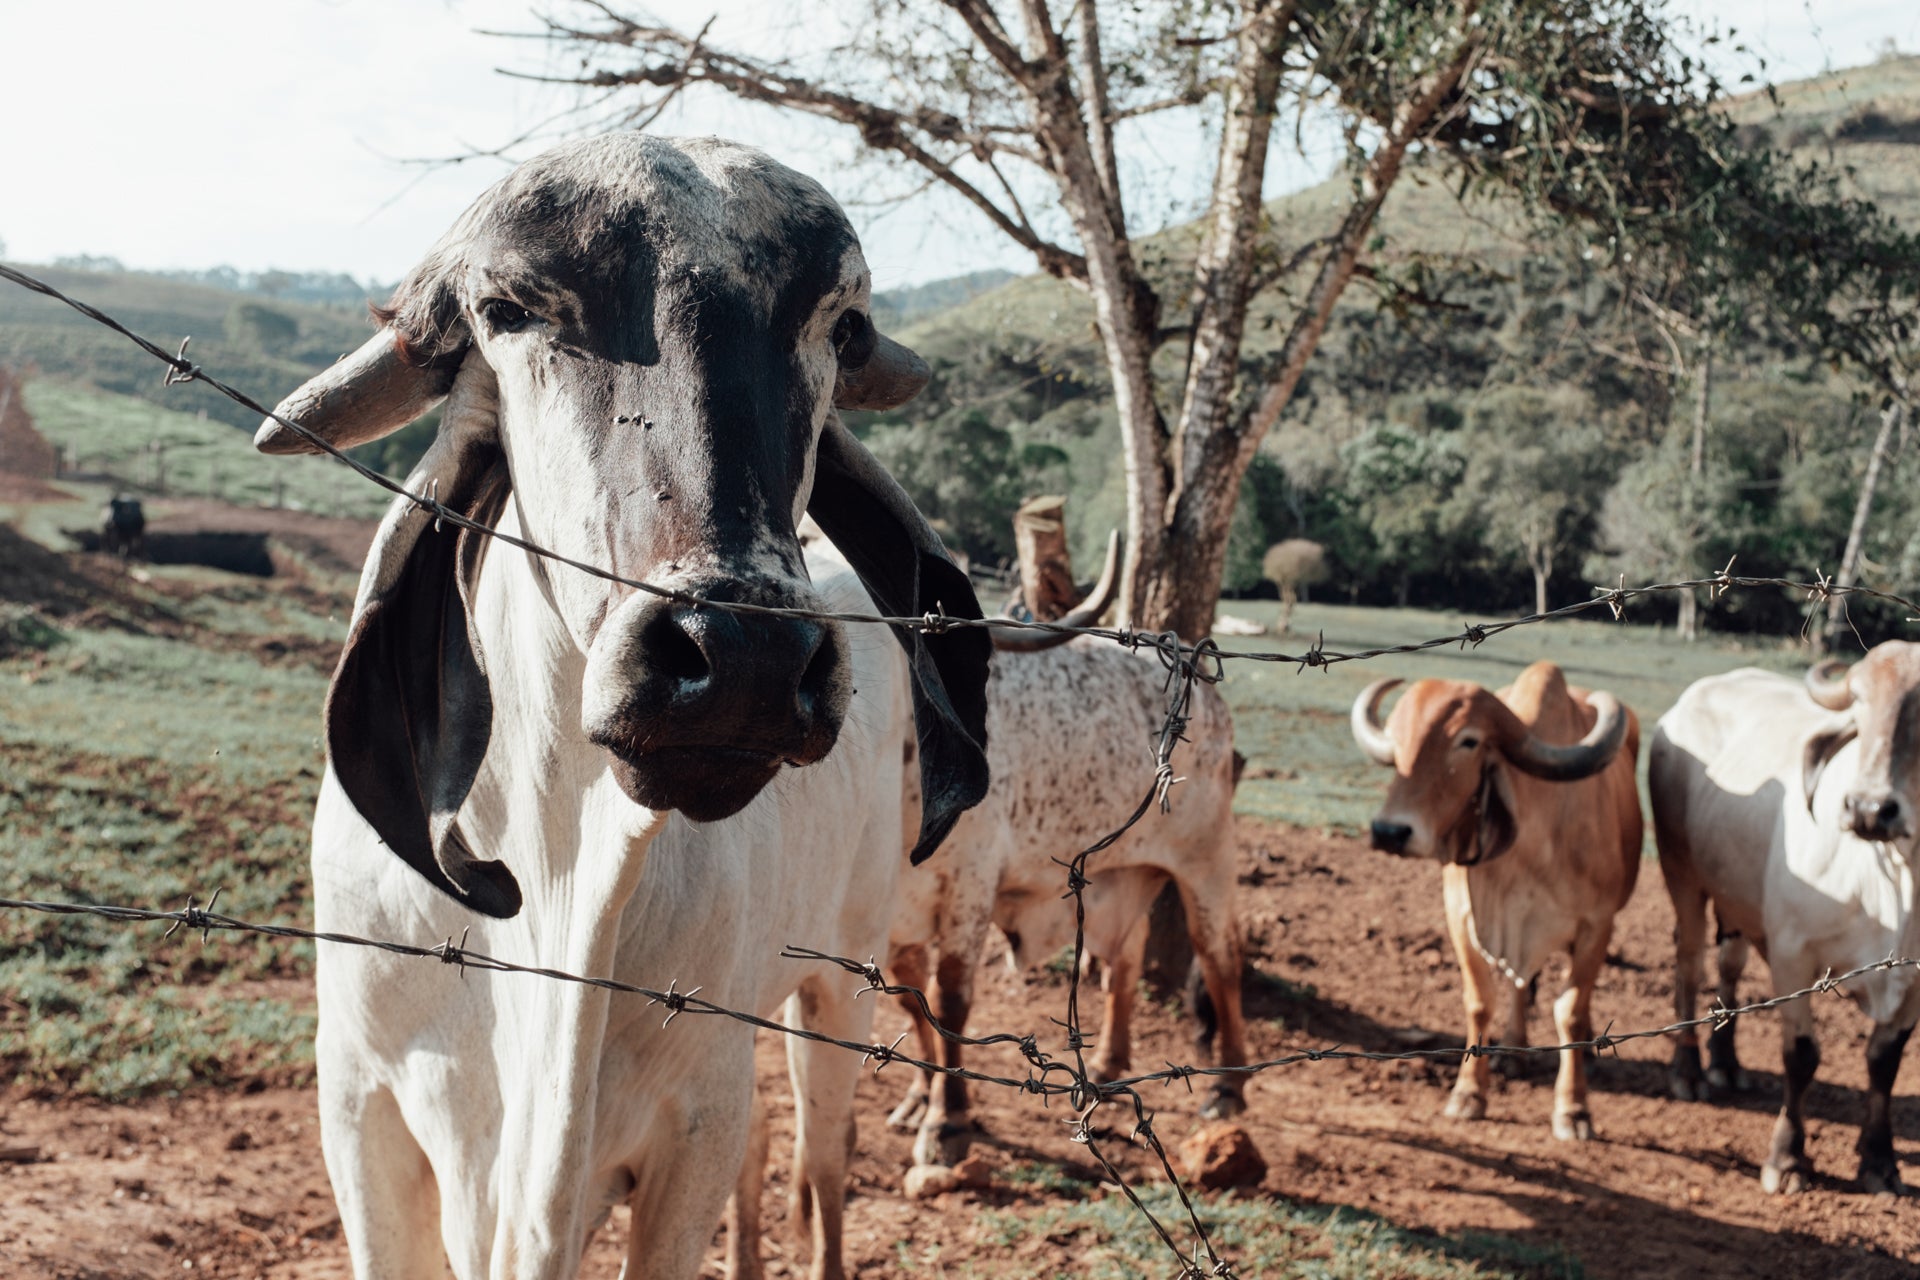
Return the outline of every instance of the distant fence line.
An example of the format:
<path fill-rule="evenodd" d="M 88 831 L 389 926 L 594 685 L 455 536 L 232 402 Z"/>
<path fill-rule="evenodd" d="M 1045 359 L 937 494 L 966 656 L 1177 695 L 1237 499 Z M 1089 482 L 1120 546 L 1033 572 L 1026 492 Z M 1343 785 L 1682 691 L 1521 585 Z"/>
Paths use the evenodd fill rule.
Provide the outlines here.
<path fill-rule="evenodd" d="M 990 625 L 1098 637 L 1125 647 L 1155 651 L 1166 669 L 1167 708 L 1155 742 L 1152 778 L 1138 807 L 1117 829 L 1064 862 L 1067 897 L 1074 902 L 1076 924 L 1064 1019 L 1065 1057 L 1047 1051 L 1034 1033 L 967 1036 L 941 1026 L 921 989 L 888 983 L 878 964 L 788 945 L 782 957 L 833 964 L 861 978 L 874 991 L 913 999 L 943 1039 L 970 1047 L 1012 1046 L 1024 1057 L 1029 1073 L 1016 1078 L 922 1061 L 892 1045 L 838 1039 L 716 1004 L 670 982 L 665 990 L 510 962 L 471 950 L 449 938 L 433 946 L 251 922 L 213 912 L 214 900 L 172 911 L 99 904 L 0 899 L 0 909 L 102 918 L 127 923 L 163 920 L 176 930 L 229 931 L 382 950 L 468 969 L 527 975 L 635 995 L 664 1007 L 666 1023 L 683 1013 L 726 1017 L 765 1030 L 838 1046 L 882 1067 L 893 1062 L 1069 1104 L 1075 1116 L 1071 1139 L 1087 1148 L 1177 1261 L 1180 1277 L 1232 1276 L 1235 1266 L 1218 1253 L 1156 1131 L 1140 1086 L 1210 1077 L 1243 1076 L 1303 1062 L 1457 1060 L 1486 1056 L 1612 1050 L 1622 1043 L 1726 1024 L 1733 1018 L 1837 990 L 1849 980 L 1880 970 L 1920 966 L 1920 959 L 1894 956 L 1763 1001 L 1653 1028 L 1602 1034 L 1567 1044 L 1372 1051 L 1336 1047 L 1304 1050 L 1241 1066 L 1178 1065 L 1109 1082 L 1095 1081 L 1084 1060 L 1079 995 L 1084 947 L 1084 898 L 1089 860 L 1119 839 L 1153 808 L 1171 804 L 1172 751 L 1183 738 L 1195 685 L 1222 680 L 1227 660 L 1295 664 L 1300 671 L 1451 646 L 1470 647 L 1519 627 L 1606 610 L 1617 621 L 1634 600 L 1663 593 L 1768 588 L 1803 592 L 1810 602 L 1861 597 L 1891 603 L 1920 621 L 1920 604 L 1899 595 L 1819 577 L 1812 581 L 1735 575 L 1731 565 L 1708 577 L 1631 587 L 1601 588 L 1588 600 L 1517 618 L 1465 625 L 1458 631 L 1426 640 L 1353 651 L 1328 650 L 1320 640 L 1301 653 L 1225 649 L 1209 638 L 1190 645 L 1172 633 L 928 615 L 900 617 L 723 602 L 625 577 L 480 524 L 354 460 L 295 421 L 280 416 L 187 359 L 187 339 L 172 354 L 106 314 L 17 269 L 0 264 L 0 278 L 63 303 L 135 344 L 166 366 L 165 385 L 200 381 L 237 403 L 283 425 L 366 480 L 442 520 L 590 575 L 684 604 L 740 614 L 892 626 L 931 633 Z M 1094 1118 L 1102 1106 L 1124 1103 L 1133 1114 L 1132 1136 L 1145 1144 L 1178 1194 L 1194 1244 L 1185 1248 L 1141 1199 L 1100 1145 Z"/>

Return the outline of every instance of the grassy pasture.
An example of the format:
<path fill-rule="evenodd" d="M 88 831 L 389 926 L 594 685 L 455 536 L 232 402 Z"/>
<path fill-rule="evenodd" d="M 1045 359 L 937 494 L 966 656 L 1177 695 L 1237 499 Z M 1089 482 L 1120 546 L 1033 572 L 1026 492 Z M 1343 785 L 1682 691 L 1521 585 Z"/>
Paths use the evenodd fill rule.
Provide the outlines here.
<path fill-rule="evenodd" d="M 1670 629 L 1612 621 L 1562 620 L 1516 629 L 1491 638 L 1477 648 L 1445 647 L 1304 671 L 1293 665 L 1230 661 L 1222 691 L 1234 710 L 1237 748 L 1249 757 L 1248 771 L 1237 791 L 1236 811 L 1253 817 L 1352 834 L 1364 831 L 1384 790 L 1384 771 L 1362 758 L 1347 729 L 1351 702 L 1368 683 L 1379 677 L 1465 679 L 1498 689 L 1535 660 L 1560 662 L 1572 683 L 1613 692 L 1639 716 L 1644 740 L 1654 722 L 1693 680 L 1746 665 L 1796 673 L 1806 665 L 1804 650 L 1792 642 L 1707 636 L 1692 645 L 1680 641 Z M 1485 615 L 1304 604 L 1296 612 L 1292 637 L 1218 637 L 1223 648 L 1300 654 L 1320 636 L 1326 649 L 1347 651 L 1416 642 L 1457 632 L 1470 623 L 1499 620 Z M 1272 626 L 1279 606 L 1273 601 L 1226 601 L 1221 610 Z"/>
<path fill-rule="evenodd" d="M 81 385 L 34 379 L 26 382 L 25 400 L 38 430 L 59 448 L 72 451 L 83 473 L 108 472 L 150 493 L 157 480 L 155 447 L 163 451 L 165 492 L 177 496 L 208 497 L 240 505 L 280 505 L 293 509 L 354 518 L 378 518 L 391 498 L 331 459 L 316 457 L 280 458 L 268 466 L 252 447 L 250 434 L 218 419 L 161 407 L 147 400 Z"/>

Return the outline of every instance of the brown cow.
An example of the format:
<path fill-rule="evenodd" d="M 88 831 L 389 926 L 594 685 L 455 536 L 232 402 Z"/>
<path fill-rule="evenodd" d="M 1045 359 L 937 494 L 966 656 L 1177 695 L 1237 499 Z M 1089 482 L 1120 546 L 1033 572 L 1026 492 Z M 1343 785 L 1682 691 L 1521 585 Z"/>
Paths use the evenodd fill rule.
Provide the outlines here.
<path fill-rule="evenodd" d="M 1591 991 L 1606 956 L 1614 916 L 1631 896 L 1639 867 L 1643 828 L 1634 775 L 1638 744 L 1638 720 L 1610 694 L 1569 688 L 1559 666 L 1539 661 L 1496 695 L 1475 683 L 1423 679 L 1409 687 L 1384 727 L 1377 720 L 1380 701 L 1400 680 L 1378 680 L 1361 693 L 1351 712 L 1352 733 L 1370 759 L 1397 772 L 1371 829 L 1373 847 L 1397 855 L 1441 860 L 1447 923 L 1464 982 L 1469 1044 L 1486 1044 L 1501 981 L 1509 998 L 1508 1043 L 1524 1044 L 1527 990 L 1551 953 L 1565 949 L 1571 956 L 1570 982 L 1553 1007 L 1561 1042 L 1591 1039 Z M 1561 1056 L 1552 1123 L 1557 1139 L 1592 1137 L 1583 1054 L 1568 1051 Z M 1446 1108 L 1448 1116 L 1477 1120 L 1485 1115 L 1490 1061 L 1482 1055 L 1464 1065 Z"/>

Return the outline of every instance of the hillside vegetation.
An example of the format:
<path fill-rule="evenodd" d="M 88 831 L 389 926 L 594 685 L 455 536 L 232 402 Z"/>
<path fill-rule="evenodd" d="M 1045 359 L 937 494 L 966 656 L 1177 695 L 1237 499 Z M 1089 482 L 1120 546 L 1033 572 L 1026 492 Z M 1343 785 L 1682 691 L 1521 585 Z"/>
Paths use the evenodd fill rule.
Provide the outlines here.
<path fill-rule="evenodd" d="M 1328 544 L 1333 575 L 1322 594 L 1357 602 L 1470 606 L 1496 612 L 1533 603 L 1523 535 L 1544 517 L 1555 540 L 1552 600 L 1584 598 L 1588 582 L 1716 570 L 1736 553 L 1744 571 L 1805 575 L 1837 565 L 1877 418 L 1862 388 L 1790 351 L 1730 343 L 1716 351 L 1701 491 L 1709 530 L 1692 565 L 1664 563 L 1652 532 L 1675 515 L 1663 500 L 1690 453 L 1697 351 L 1668 344 L 1597 263 L 1578 260 L 1498 203 L 1463 201 L 1418 166 L 1387 203 L 1375 262 L 1382 283 L 1351 287 L 1287 415 L 1267 440 L 1244 490 L 1226 579 L 1229 591 L 1257 586 L 1260 551 L 1279 539 L 1302 536 Z M 1075 551 L 1086 562 L 1125 510 L 1119 444 L 1088 300 L 1067 284 L 1033 275 L 921 321 L 901 334 L 935 365 L 933 388 L 903 411 L 861 429 L 922 503 L 977 560 L 1011 553 L 1006 513 L 1028 492 L 1067 491 Z M 1783 87 L 1735 104 L 1750 143 L 1788 149 L 1798 161 L 1852 169 L 1848 183 L 1909 226 L 1920 226 L 1920 59 L 1900 58 Z M 1913 462 L 1899 455 L 1881 484 L 1866 547 L 1865 581 L 1894 590 L 1920 585 Z M 1305 244 L 1332 227 L 1345 178 L 1269 204 L 1281 246 Z M 1798 624 L 1797 600 L 1730 596 L 1713 605 L 1712 625 L 1780 631 Z M 1189 226 L 1153 238 L 1151 258 L 1162 272 L 1180 272 L 1192 258 L 1198 232 Z M 1254 360 L 1279 342 L 1272 299 L 1253 307 L 1248 356 Z M 1177 363 L 1185 353 L 1176 340 L 1158 358 Z"/>

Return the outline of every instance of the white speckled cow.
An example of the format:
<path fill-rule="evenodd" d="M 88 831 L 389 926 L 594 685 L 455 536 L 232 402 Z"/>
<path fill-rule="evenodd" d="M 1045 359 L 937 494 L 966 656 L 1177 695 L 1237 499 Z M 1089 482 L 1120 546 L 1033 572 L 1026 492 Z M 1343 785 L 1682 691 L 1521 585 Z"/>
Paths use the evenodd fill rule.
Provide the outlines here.
<path fill-rule="evenodd" d="M 1112 831 L 1134 811 L 1154 778 L 1153 746 L 1167 710 L 1167 671 L 1157 657 L 1087 636 L 1062 643 L 1039 632 L 994 631 L 996 654 L 988 687 L 988 741 L 992 783 L 985 801 L 962 816 L 939 860 L 903 870 L 889 962 L 893 980 L 925 989 L 943 1027 L 963 1032 L 970 1012 L 974 974 L 990 922 L 1004 932 L 1019 968 L 1047 961 L 1072 941 L 1074 920 L 1062 862 Z M 1130 1015 L 1153 901 L 1170 878 L 1180 893 L 1195 951 L 1216 1013 L 1218 1064 L 1246 1062 L 1240 992 L 1242 955 L 1235 911 L 1236 870 L 1231 805 L 1235 779 L 1231 718 L 1213 686 L 1196 685 L 1187 738 L 1172 756 L 1177 783 L 1169 814 L 1154 807 L 1113 846 L 1091 857 L 1086 895 L 1086 952 L 1103 963 L 1104 1018 L 1091 1066 L 1102 1080 L 1125 1075 L 1130 1065 Z M 914 1153 L 917 1164 L 953 1164 L 965 1154 L 972 1129 L 963 1079 L 920 1076 L 888 1120 L 896 1128 L 918 1128 Z M 961 1063 L 961 1047 L 942 1039 L 907 1001 L 924 1058 L 954 1067 Z M 1244 1110 L 1242 1081 L 1234 1076 L 1213 1084 L 1203 1108 L 1208 1115 L 1232 1115 Z M 1112 548 L 1100 588 L 1062 623 L 1084 625 L 1098 616 L 1117 573 Z"/>
<path fill-rule="evenodd" d="M 1720 997 L 1732 1006 L 1749 947 L 1757 947 L 1768 962 L 1776 993 L 1804 989 L 1826 972 L 1842 973 L 1894 955 L 1920 956 L 1920 881 L 1914 866 L 1920 816 L 1920 644 L 1882 643 L 1841 677 L 1817 667 L 1804 683 L 1750 667 L 1695 682 L 1657 723 L 1649 751 L 1649 789 L 1661 864 L 1676 916 L 1675 1011 L 1691 1020 L 1704 971 L 1708 902 L 1720 929 Z M 1920 1013 L 1920 978 L 1911 967 L 1861 975 L 1841 988 L 1874 1024 L 1867 1042 L 1867 1109 L 1858 1142 L 1860 1182 L 1872 1192 L 1903 1190 L 1891 1121 L 1891 1094 L 1905 1047 Z M 1785 1093 L 1761 1176 L 1766 1191 L 1800 1191 L 1812 1180 L 1802 1108 L 1820 1060 L 1811 1003 L 1802 999 L 1780 1007 Z M 1743 1082 L 1730 1021 L 1709 1036 L 1710 1068 L 1703 1081 L 1696 1032 L 1677 1034 L 1670 1083 L 1677 1097 L 1693 1099 Z"/>
<path fill-rule="evenodd" d="M 901 742 L 915 720 L 927 803 L 915 848 L 924 857 L 985 788 L 983 691 L 990 643 L 979 629 L 891 642 L 804 617 L 741 614 L 648 594 L 465 531 L 399 500 L 381 524 L 327 703 L 328 763 L 313 834 L 317 926 L 420 942 L 452 937 L 506 960 L 688 991 L 721 1004 L 857 1041 L 870 1015 L 844 976 L 778 958 L 783 942 L 867 955 L 886 937 L 902 824 Z M 384 435 L 446 398 L 440 434 L 408 483 L 449 508 L 582 562 L 710 600 L 807 609 L 979 615 L 969 586 L 910 502 L 841 424 L 835 409 L 899 404 L 924 383 L 925 367 L 869 324 L 867 267 L 845 216 L 818 184 L 738 144 L 623 134 L 562 147 L 521 166 L 486 193 L 398 289 L 381 334 L 288 399 L 279 410 L 340 447 Z M 317 1056 L 324 1152 L 357 1276 L 395 1280 L 456 1274 L 463 1280 L 563 1280 L 576 1274 L 588 1235 L 618 1202 L 632 1209 L 626 1276 L 692 1280 L 745 1161 L 753 1080 L 752 1029 L 723 1017 L 680 1016 L 669 1028 L 641 999 L 526 977 L 432 970 L 377 951 L 321 948 Z M 840 1276 L 840 1221 L 857 1055 L 803 1044 L 791 1049 L 817 1278 Z M 795 529 L 809 512 L 847 555 L 802 555 Z M 268 421 L 257 441 L 269 453 L 310 451 L 302 436 Z M 755 1273 L 757 1241 L 734 1235 L 733 1271 Z"/>

